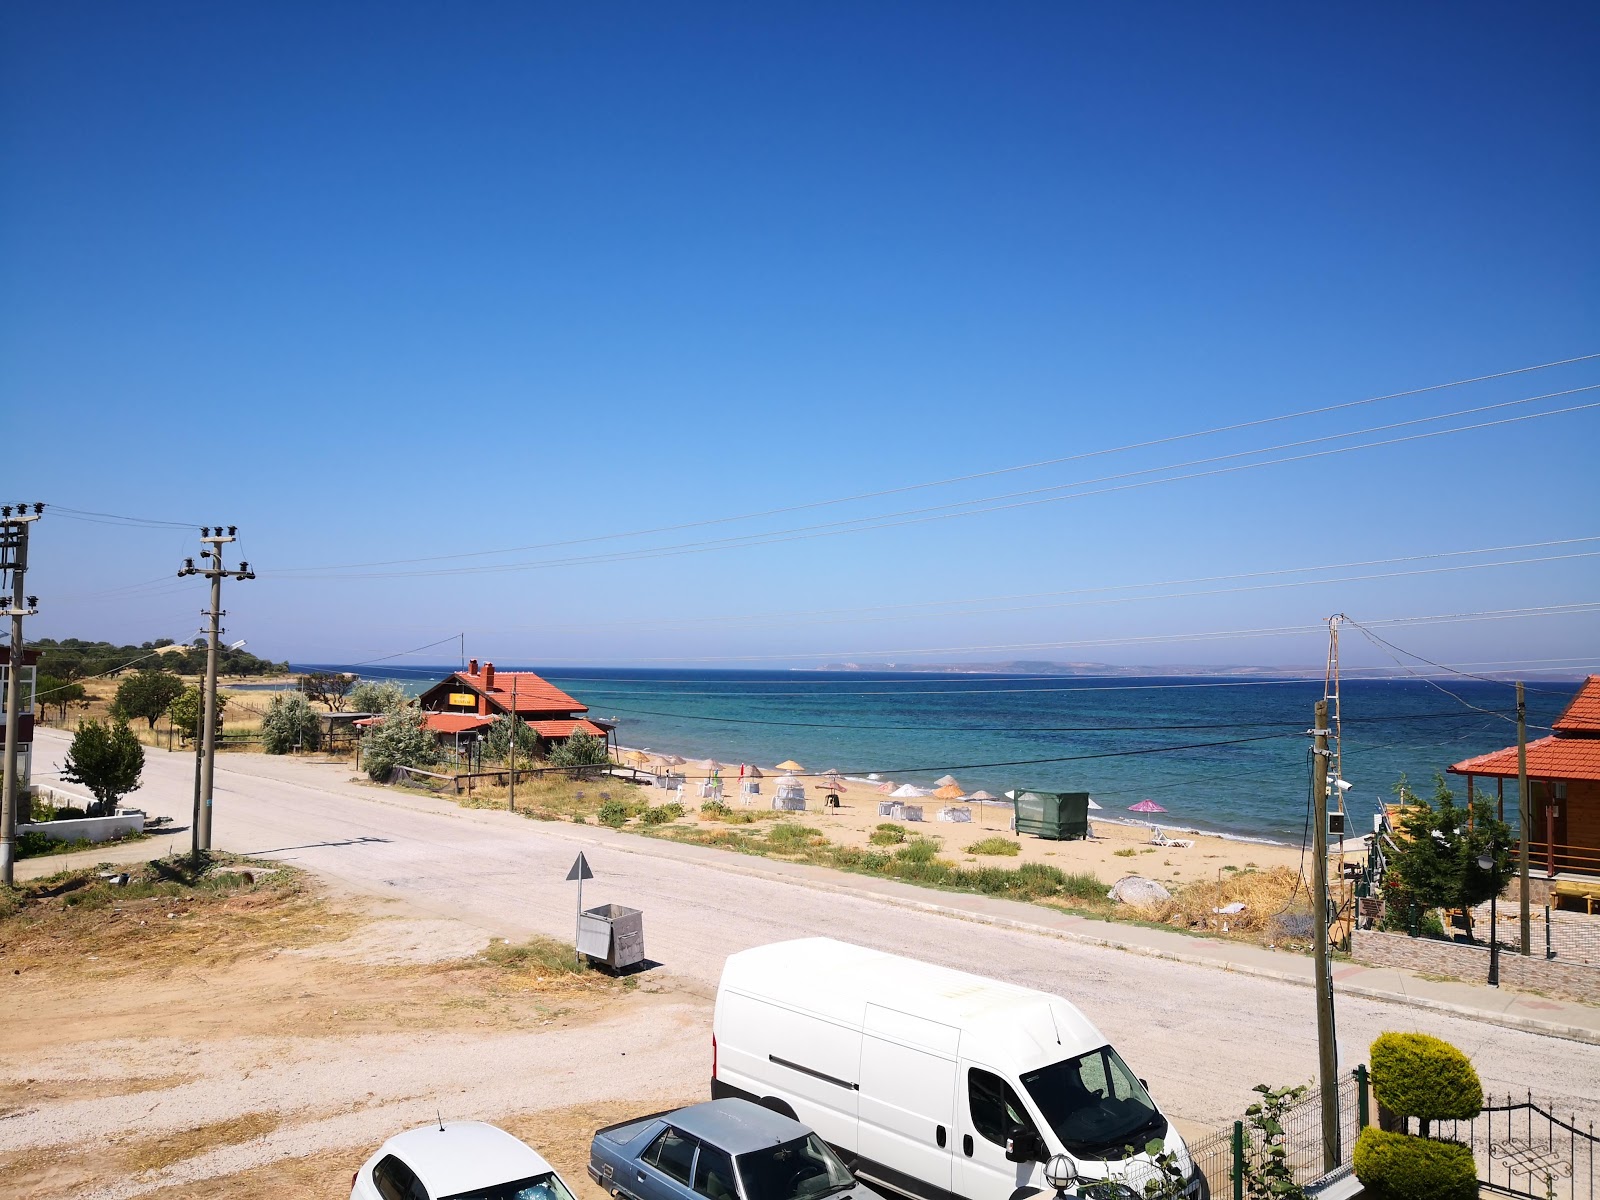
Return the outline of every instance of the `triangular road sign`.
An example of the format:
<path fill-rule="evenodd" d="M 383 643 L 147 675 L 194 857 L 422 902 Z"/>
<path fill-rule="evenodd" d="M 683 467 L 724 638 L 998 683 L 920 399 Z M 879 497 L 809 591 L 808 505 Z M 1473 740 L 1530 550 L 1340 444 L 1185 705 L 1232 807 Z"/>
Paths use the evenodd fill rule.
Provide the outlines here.
<path fill-rule="evenodd" d="M 594 878 L 593 873 L 587 862 L 584 854 L 580 852 L 566 877 L 567 881 L 580 881 Z"/>

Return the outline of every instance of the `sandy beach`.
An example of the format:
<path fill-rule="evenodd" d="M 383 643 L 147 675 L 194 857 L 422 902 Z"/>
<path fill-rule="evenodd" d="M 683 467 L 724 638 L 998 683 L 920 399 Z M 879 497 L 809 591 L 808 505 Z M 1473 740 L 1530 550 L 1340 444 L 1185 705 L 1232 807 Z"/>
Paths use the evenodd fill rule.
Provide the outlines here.
<path fill-rule="evenodd" d="M 1242 840 L 1137 822 L 1140 815 L 1109 809 L 1090 813 L 1091 839 L 1054 841 L 1011 833 L 1009 803 L 964 803 L 927 797 L 902 801 L 921 808 L 924 821 L 896 820 L 908 832 L 938 840 L 943 856 L 964 867 L 982 864 L 1011 867 L 1031 862 L 1053 865 L 1067 872 L 1090 872 L 1109 883 L 1132 873 L 1170 883 L 1217 881 L 1231 871 L 1282 867 L 1299 870 L 1302 856 L 1298 846 Z M 802 777 L 806 790 L 806 812 L 781 815 L 801 821 L 825 834 L 834 844 L 862 848 L 872 847 L 871 836 L 879 825 L 895 819 L 880 814 L 879 803 L 888 799 L 874 782 L 847 779 L 842 786 L 824 785 L 817 777 Z M 720 769 L 724 802 L 733 809 L 770 810 L 782 771 L 764 767 L 758 795 L 742 795 L 737 764 Z M 700 821 L 700 784 L 713 773 L 707 765 L 690 761 L 673 769 L 687 780 L 682 793 L 687 820 Z M 1016 854 L 973 854 L 968 848 L 991 837 L 1002 839 L 1017 848 Z M 937 820 L 938 812 L 947 805 L 968 810 L 971 822 Z M 1190 841 L 1189 846 L 1151 844 L 1158 827 L 1168 839 Z M 839 796 L 839 808 L 825 806 L 830 792 Z M 1351 854 L 1359 852 L 1359 842 L 1347 843 Z"/>

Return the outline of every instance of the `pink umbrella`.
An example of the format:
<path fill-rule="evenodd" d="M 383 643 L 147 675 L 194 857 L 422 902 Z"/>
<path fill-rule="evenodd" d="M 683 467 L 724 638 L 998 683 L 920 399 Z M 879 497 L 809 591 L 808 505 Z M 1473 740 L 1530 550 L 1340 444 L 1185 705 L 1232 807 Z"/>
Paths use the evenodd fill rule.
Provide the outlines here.
<path fill-rule="evenodd" d="M 1138 803 L 1130 806 L 1128 811 L 1151 813 L 1163 813 L 1167 811 L 1165 808 L 1148 798 L 1147 798 Z"/>

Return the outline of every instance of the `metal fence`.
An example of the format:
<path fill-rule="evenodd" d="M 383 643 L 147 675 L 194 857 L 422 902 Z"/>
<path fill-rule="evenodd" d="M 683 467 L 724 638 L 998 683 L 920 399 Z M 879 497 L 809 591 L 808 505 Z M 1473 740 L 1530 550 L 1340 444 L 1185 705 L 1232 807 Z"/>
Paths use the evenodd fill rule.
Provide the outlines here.
<path fill-rule="evenodd" d="M 1523 1097 L 1488 1098 L 1479 1116 L 1468 1122 L 1438 1122 L 1431 1132 L 1434 1137 L 1455 1140 L 1472 1147 L 1482 1192 L 1535 1200 L 1596 1200 L 1596 1133 L 1593 1121 L 1581 1125 L 1576 1115 L 1564 1119 L 1528 1094 Z"/>
<path fill-rule="evenodd" d="M 1314 1089 L 1285 1110 L 1280 1119 L 1284 1134 L 1277 1141 L 1285 1150 L 1285 1160 L 1296 1183 L 1305 1188 L 1350 1173 L 1355 1142 L 1369 1115 L 1366 1067 L 1362 1065 L 1338 1081 L 1339 1142 L 1332 1172 L 1324 1168 L 1320 1093 Z M 1243 1200 L 1247 1175 L 1265 1164 L 1269 1147 L 1244 1118 L 1209 1133 L 1186 1140 L 1192 1162 L 1204 1176 L 1208 1193 L 1215 1200 Z M 1121 1179 L 1136 1195 L 1164 1200 L 1198 1197 L 1199 1189 L 1192 1185 L 1164 1187 L 1158 1170 L 1142 1164 L 1129 1170 Z"/>

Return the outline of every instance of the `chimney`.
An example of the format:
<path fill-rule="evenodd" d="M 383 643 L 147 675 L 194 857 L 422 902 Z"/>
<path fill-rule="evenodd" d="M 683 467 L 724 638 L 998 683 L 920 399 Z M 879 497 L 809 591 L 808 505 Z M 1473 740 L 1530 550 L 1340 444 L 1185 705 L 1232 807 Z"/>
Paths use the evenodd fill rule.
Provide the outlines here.
<path fill-rule="evenodd" d="M 478 672 L 478 660 L 474 658 L 469 661 L 467 672 L 470 675 L 476 675 Z"/>
<path fill-rule="evenodd" d="M 493 663 L 486 663 L 484 667 L 483 676 L 483 687 L 485 691 L 493 690 L 495 681 L 495 673 Z"/>

